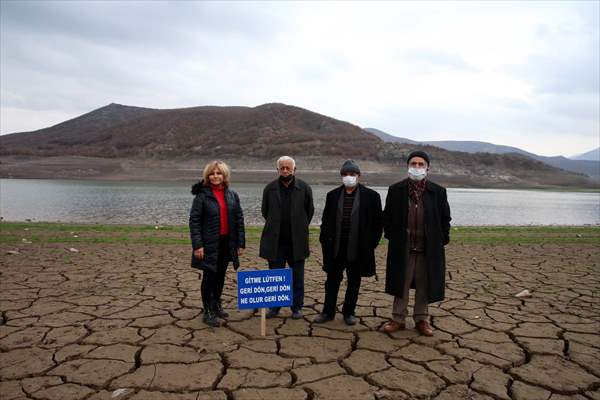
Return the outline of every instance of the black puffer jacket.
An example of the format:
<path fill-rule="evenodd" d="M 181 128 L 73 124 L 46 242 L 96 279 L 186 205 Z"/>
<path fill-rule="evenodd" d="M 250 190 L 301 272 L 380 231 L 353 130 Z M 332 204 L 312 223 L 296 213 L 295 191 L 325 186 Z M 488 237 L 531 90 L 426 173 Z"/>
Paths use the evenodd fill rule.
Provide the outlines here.
<path fill-rule="evenodd" d="M 190 233 L 193 250 L 204 247 L 204 257 L 201 261 L 192 255 L 191 265 L 195 268 L 206 270 L 216 271 L 219 243 L 220 221 L 220 211 L 218 202 L 209 186 L 204 186 L 203 180 L 192 186 L 192 192 L 195 196 L 192 207 L 190 211 L 189 224 Z M 230 257 L 236 270 L 240 267 L 237 252 L 238 248 L 245 248 L 245 235 L 243 214 L 238 195 L 233 190 L 225 189 L 225 198 L 227 205 L 228 213 L 229 241 Z"/>

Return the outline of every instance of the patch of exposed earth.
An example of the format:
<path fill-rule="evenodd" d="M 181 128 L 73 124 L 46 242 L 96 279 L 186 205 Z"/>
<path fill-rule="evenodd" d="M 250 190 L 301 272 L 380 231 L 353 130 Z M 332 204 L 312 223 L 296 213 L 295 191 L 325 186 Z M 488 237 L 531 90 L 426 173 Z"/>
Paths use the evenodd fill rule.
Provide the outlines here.
<path fill-rule="evenodd" d="M 198 272 L 189 267 L 189 249 L 185 246 L 149 245 L 81 244 L 75 254 L 62 244 L 20 244 L 18 254 L 8 254 L 15 246 L 0 245 L 0 399 L 246 399 L 269 398 L 296 399 L 391 399 L 429 398 L 440 399 L 600 399 L 600 253 L 594 245 L 558 245 L 512 246 L 450 245 L 447 254 L 448 266 L 446 300 L 430 307 L 435 337 L 420 337 L 412 328 L 389 335 L 380 330 L 391 314 L 392 297 L 384 293 L 385 245 L 378 249 L 379 280 L 364 278 L 357 308 L 358 326 L 346 327 L 340 315 L 327 324 L 313 324 L 312 319 L 321 309 L 324 296 L 320 251 L 315 247 L 306 267 L 305 319 L 292 321 L 288 308 L 279 317 L 268 321 L 268 336 L 260 337 L 260 318 L 248 311 L 235 311 L 235 274 L 229 270 L 224 297 L 225 306 L 231 315 L 224 327 L 212 328 L 202 324 Z M 257 246 L 249 246 L 243 258 L 243 267 L 263 268 L 266 264 L 256 256 Z M 515 298 L 523 288 L 531 291 L 531 297 Z M 338 300 L 343 299 L 344 283 Z"/>

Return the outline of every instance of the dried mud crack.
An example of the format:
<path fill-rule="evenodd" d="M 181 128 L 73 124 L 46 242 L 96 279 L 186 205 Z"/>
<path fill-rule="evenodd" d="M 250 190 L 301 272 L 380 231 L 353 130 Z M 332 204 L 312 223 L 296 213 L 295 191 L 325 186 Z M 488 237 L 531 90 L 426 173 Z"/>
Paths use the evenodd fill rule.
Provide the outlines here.
<path fill-rule="evenodd" d="M 525 245 L 453 244 L 447 248 L 448 267 L 446 300 L 430 307 L 435 334 L 432 338 L 419 336 L 411 325 L 404 331 L 387 334 L 380 329 L 391 313 L 392 298 L 384 293 L 385 245 L 377 250 L 379 279 L 364 278 L 357 308 L 358 325 L 346 326 L 338 313 L 335 320 L 321 325 L 311 321 L 322 308 L 324 276 L 317 246 L 306 264 L 304 320 L 291 320 L 289 309 L 283 309 L 280 316 L 267 321 L 267 337 L 260 336 L 260 315 L 236 310 L 235 273 L 228 271 L 223 304 L 230 316 L 223 327 L 211 328 L 202 323 L 198 273 L 189 267 L 189 250 L 186 246 L 135 244 L 82 244 L 67 260 L 64 243 L 34 243 L 19 246 L 19 255 L 6 255 L 15 245 L 0 244 L 0 399 L 182 399 L 376 399 L 551 399 L 600 400 L 600 253 L 597 244 L 549 244 Z M 263 268 L 265 263 L 257 257 L 257 243 L 252 241 L 241 262 L 244 267 Z M 519 298 L 514 295 L 527 288 L 532 296 Z"/>

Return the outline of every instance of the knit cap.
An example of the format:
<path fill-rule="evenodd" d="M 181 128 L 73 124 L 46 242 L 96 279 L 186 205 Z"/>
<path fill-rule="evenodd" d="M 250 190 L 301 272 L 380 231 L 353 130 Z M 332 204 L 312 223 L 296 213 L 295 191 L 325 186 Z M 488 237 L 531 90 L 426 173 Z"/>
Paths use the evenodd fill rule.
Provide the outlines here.
<path fill-rule="evenodd" d="M 355 173 L 359 175 L 360 175 L 360 171 L 359 167 L 354 160 L 346 160 L 343 164 L 341 168 L 340 173 L 342 175 L 346 173 Z"/>
<path fill-rule="evenodd" d="M 420 157 L 424 159 L 427 163 L 428 167 L 430 164 L 430 160 L 428 154 L 423 151 L 419 150 L 415 150 L 410 153 L 407 160 L 407 165 L 409 164 L 411 159 L 415 157 Z"/>

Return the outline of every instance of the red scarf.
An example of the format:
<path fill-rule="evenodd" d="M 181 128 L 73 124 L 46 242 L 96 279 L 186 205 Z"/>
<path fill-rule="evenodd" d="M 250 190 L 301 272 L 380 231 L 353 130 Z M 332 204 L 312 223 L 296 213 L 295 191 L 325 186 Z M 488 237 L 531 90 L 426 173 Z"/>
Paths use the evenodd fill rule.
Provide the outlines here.
<path fill-rule="evenodd" d="M 426 187 L 426 179 L 424 179 L 420 181 L 416 181 L 409 179 L 408 185 L 409 195 L 410 199 L 415 203 L 419 203 L 420 199 L 421 199 L 423 194 Z"/>

